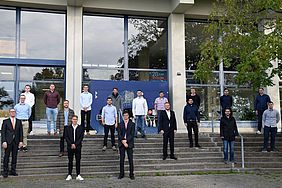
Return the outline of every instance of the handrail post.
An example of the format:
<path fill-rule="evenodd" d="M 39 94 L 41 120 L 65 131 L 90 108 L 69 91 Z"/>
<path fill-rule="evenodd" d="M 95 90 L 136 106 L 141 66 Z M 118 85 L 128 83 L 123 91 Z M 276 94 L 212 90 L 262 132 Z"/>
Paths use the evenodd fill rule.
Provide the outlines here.
<path fill-rule="evenodd" d="M 244 168 L 244 150 L 243 137 L 240 133 L 239 135 L 241 138 L 241 150 L 242 164 L 242 168 Z"/>
<path fill-rule="evenodd" d="M 214 110 L 212 110 L 212 135 L 214 135 Z"/>

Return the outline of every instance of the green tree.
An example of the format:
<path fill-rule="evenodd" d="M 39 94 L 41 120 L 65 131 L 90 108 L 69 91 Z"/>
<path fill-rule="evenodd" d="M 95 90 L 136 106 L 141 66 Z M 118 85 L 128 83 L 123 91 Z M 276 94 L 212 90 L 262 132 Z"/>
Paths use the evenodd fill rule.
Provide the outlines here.
<path fill-rule="evenodd" d="M 231 67 L 239 73 L 235 78 L 238 85 L 249 84 L 255 89 L 262 86 L 273 86 L 272 78 L 277 74 L 281 76 L 282 66 L 281 61 L 282 49 L 281 51 L 282 38 L 282 34 L 281 30 L 282 22 L 281 0 L 217 0 L 211 13 L 209 18 L 210 24 L 203 32 L 212 35 L 217 32 L 220 39 L 214 38 L 207 38 L 204 43 L 201 44 L 201 59 L 198 64 L 194 75 L 201 80 L 208 80 L 212 70 L 214 70 L 222 61 L 225 68 L 229 68 Z M 273 67 L 272 61 L 278 61 L 278 67 Z"/>

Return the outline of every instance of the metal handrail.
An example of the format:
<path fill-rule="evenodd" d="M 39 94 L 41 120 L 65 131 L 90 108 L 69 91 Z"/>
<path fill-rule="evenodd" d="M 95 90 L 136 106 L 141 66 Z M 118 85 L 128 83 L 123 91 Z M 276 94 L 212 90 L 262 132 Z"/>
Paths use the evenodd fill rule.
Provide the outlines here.
<path fill-rule="evenodd" d="M 243 141 L 243 137 L 239 132 L 239 136 L 241 137 L 241 152 L 242 164 L 242 168 L 244 168 L 245 167 L 244 162 L 244 146 Z"/>

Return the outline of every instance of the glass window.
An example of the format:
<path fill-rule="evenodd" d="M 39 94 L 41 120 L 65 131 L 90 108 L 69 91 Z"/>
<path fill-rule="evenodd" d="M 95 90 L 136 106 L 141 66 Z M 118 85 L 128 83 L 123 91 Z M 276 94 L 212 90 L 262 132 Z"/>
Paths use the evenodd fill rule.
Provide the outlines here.
<path fill-rule="evenodd" d="M 83 81 L 98 80 L 123 80 L 123 71 L 121 70 L 102 69 L 85 69 L 84 67 L 83 72 Z"/>
<path fill-rule="evenodd" d="M 229 90 L 230 95 L 233 97 L 233 107 L 232 105 L 233 116 L 234 116 L 236 120 L 256 120 L 256 117 L 254 109 L 254 103 L 257 92 L 253 91 L 253 89 L 251 88 L 245 88 L 239 87 L 241 88 L 228 88 Z"/>
<path fill-rule="evenodd" d="M 140 19 L 130 18 L 128 20 L 128 44 L 129 64 L 129 68 L 137 68 L 158 69 L 167 69 L 167 20 Z"/>
<path fill-rule="evenodd" d="M 0 53 L 0 57 L 4 58 L 11 57 L 15 57 L 15 50 L 16 42 L 15 44 L 16 28 L 16 11 L 14 10 L 10 10 L 0 9 Z"/>
<path fill-rule="evenodd" d="M 220 89 L 219 87 L 201 86 L 196 86 L 195 88 L 197 94 L 200 96 L 201 102 L 199 109 L 200 117 L 201 120 L 212 120 L 212 118 L 211 114 L 213 110 L 217 112 L 217 116 L 215 113 L 214 119 L 218 118 L 220 115 L 220 102 L 219 104 L 220 98 Z M 190 94 L 190 89 L 189 86 L 186 90 L 187 94 Z"/>
<path fill-rule="evenodd" d="M 21 14 L 21 58 L 48 59 L 58 59 L 65 60 L 65 14 L 50 13 L 40 12 L 22 11 Z"/>
<path fill-rule="evenodd" d="M 142 71 L 132 70 L 130 71 L 129 72 L 129 80 L 132 81 L 167 81 L 167 71 Z"/>
<path fill-rule="evenodd" d="M 3 117 L 9 117 L 8 110 L 13 106 L 14 102 L 14 82 L 8 81 L 0 81 L 0 118 Z"/>
<path fill-rule="evenodd" d="M 210 80 L 205 81 L 205 80 L 201 82 L 200 80 L 194 78 L 194 76 L 193 78 L 194 74 L 193 72 L 186 72 L 186 83 L 187 85 L 192 84 L 202 84 L 217 85 L 219 84 L 219 73 L 212 73 L 209 79 Z"/>
<path fill-rule="evenodd" d="M 46 80 L 59 81 L 63 81 L 64 79 L 64 68 L 46 67 L 20 67 L 19 72 L 20 76 L 20 80 L 30 81 L 35 80 Z"/>
<path fill-rule="evenodd" d="M 123 67 L 124 65 L 124 18 L 112 17 L 90 16 L 83 16 L 83 65 L 89 66 L 102 67 Z"/>
<path fill-rule="evenodd" d="M 14 73 L 15 67 L 13 66 L 0 66 L 0 80 L 6 80 L 4 81 L 10 80 L 14 80 Z"/>

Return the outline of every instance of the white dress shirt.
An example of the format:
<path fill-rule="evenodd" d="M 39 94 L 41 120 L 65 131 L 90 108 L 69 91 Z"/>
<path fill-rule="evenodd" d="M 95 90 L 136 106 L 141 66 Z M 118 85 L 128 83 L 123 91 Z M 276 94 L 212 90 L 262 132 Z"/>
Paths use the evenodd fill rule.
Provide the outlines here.
<path fill-rule="evenodd" d="M 147 115 L 148 109 L 148 107 L 146 99 L 145 99 L 141 96 L 142 97 L 138 97 L 133 100 L 132 107 L 133 116 L 140 115 Z"/>
<path fill-rule="evenodd" d="M 26 92 L 22 94 L 26 95 L 24 96 L 26 97 L 25 102 L 26 103 L 32 108 L 35 103 L 35 97 L 33 93 L 29 92 L 28 93 Z"/>
<path fill-rule="evenodd" d="M 78 126 L 79 125 L 74 126 L 72 123 L 72 126 L 74 130 L 74 141 L 75 143 L 76 135 L 75 132 L 76 134 L 76 129 Z"/>

